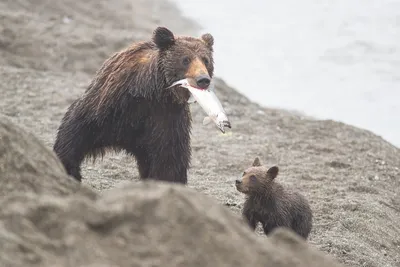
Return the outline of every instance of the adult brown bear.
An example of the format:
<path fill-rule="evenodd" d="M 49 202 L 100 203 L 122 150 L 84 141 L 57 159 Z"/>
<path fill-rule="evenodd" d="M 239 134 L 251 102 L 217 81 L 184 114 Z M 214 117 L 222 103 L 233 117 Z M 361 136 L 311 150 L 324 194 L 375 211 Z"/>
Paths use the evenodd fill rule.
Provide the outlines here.
<path fill-rule="evenodd" d="M 153 33 L 152 40 L 136 43 L 110 57 L 97 72 L 86 91 L 82 96 L 71 104 L 63 118 L 57 133 L 54 149 L 64 166 L 68 174 L 81 181 L 80 167 L 83 160 L 88 157 L 104 156 L 106 149 L 112 149 L 116 151 L 124 150 L 136 158 L 140 177 L 144 179 L 149 178 L 187 184 L 187 172 L 191 157 L 190 139 L 191 125 L 191 116 L 188 101 L 190 94 L 188 90 L 178 86 L 168 89 L 164 89 L 177 80 L 187 78 L 192 85 L 204 89 L 209 86 L 214 71 L 213 54 L 214 37 L 207 33 L 198 38 L 186 36 L 177 37 L 166 27 L 158 27 Z"/>

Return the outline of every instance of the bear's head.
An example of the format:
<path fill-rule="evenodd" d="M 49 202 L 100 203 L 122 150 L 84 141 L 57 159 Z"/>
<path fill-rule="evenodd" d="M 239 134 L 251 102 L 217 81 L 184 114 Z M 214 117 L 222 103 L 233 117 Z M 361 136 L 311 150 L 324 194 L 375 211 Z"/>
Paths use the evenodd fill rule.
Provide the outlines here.
<path fill-rule="evenodd" d="M 212 35 L 208 33 L 204 34 L 199 38 L 184 36 L 177 37 L 168 29 L 164 27 L 157 27 L 153 33 L 152 39 L 159 50 L 159 63 L 166 82 L 169 85 L 181 79 L 187 79 L 190 85 L 198 88 L 205 89 L 209 86 L 214 72 L 213 51 L 214 40 Z"/>
<path fill-rule="evenodd" d="M 245 170 L 240 180 L 236 180 L 235 184 L 238 191 L 245 194 L 250 195 L 254 193 L 260 192 L 262 193 L 268 191 L 278 174 L 279 168 L 275 166 L 269 168 L 262 166 L 258 157 L 256 157 L 251 167 Z"/>

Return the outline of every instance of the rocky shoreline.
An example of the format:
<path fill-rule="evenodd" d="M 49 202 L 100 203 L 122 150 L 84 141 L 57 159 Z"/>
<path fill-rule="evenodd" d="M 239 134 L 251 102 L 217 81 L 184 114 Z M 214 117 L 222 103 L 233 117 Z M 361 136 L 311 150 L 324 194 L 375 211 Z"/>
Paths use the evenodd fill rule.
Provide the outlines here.
<path fill-rule="evenodd" d="M 147 186 L 139 183 L 135 160 L 124 154 L 109 154 L 101 161 L 84 164 L 82 189 L 64 175 L 53 155 L 40 145 L 32 145 L 32 135 L 50 151 L 60 121 L 69 104 L 84 91 L 93 74 L 107 56 L 136 40 L 148 39 L 155 25 L 166 25 L 179 34 L 197 34 L 201 28 L 187 19 L 182 19 L 174 6 L 165 1 L 99 1 L 77 2 L 72 0 L 36 1 L 34 5 L 27 0 L 7 0 L 0 2 L 0 16 L 3 22 L 0 26 L 0 105 L 2 132 L 15 123 L 21 128 L 21 136 L 17 138 L 19 130 L 10 135 L 10 139 L 0 138 L 0 181 L 1 185 L 0 240 L 1 247 L 0 262 L 2 266 L 52 266 L 59 258 L 61 266 L 71 266 L 75 263 L 97 266 L 141 266 L 139 262 L 129 264 L 127 255 L 135 255 L 144 262 L 151 258 L 150 246 L 139 253 L 140 247 L 130 246 L 140 235 L 129 227 L 136 227 L 148 232 L 156 226 L 150 223 L 146 231 L 137 224 L 128 225 L 136 215 L 128 210 L 160 201 L 165 198 L 187 208 L 182 200 L 190 192 L 161 186 L 149 187 L 149 199 L 134 195 Z M 224 218 L 219 222 L 236 221 L 224 228 L 221 235 L 222 243 L 213 243 L 216 247 L 233 242 L 232 251 L 210 256 L 215 263 L 208 266 L 244 266 L 246 262 L 252 266 L 262 266 L 262 261 L 270 261 L 276 252 L 270 245 L 286 238 L 271 239 L 245 231 L 237 220 L 244 198 L 234 187 L 234 181 L 257 155 L 264 164 L 277 164 L 280 169 L 279 182 L 294 187 L 307 197 L 314 212 L 314 224 L 308 246 L 327 254 L 346 266 L 400 266 L 400 150 L 371 132 L 330 120 L 314 120 L 288 111 L 267 108 L 253 103 L 217 78 L 217 94 L 224 106 L 232 123 L 232 130 L 223 135 L 211 125 L 205 126 L 201 124 L 204 115 L 199 105 L 192 105 L 193 126 L 192 135 L 192 164 L 189 174 L 188 190 L 193 190 L 202 208 L 194 213 L 188 213 L 184 220 L 201 216 L 215 216 L 199 223 L 202 230 L 219 220 L 217 215 L 209 215 L 205 207 L 213 206 L 212 200 L 221 206 L 212 211 Z M 163 216 L 159 223 L 179 224 L 173 217 L 168 218 L 168 209 L 157 203 Z M 307 262 L 309 253 L 302 257 L 298 251 L 294 259 L 298 259 L 305 266 L 324 266 Z M 198 247 L 193 243 L 186 248 L 206 252 L 206 242 L 199 240 Z M 119 243 L 125 244 L 126 251 L 104 250 Z M 294 255 L 288 242 L 279 257 Z M 49 225 L 35 217 L 35 212 L 45 212 Z M 70 263 L 61 253 L 65 247 L 71 248 Z M 119 221 L 124 222 L 112 231 L 107 231 L 103 228 Z M 164 263 L 169 258 L 167 253 L 158 257 L 156 262 Z M 104 255 L 97 259 L 85 256 L 84 252 Z M 121 202 L 138 202 L 137 206 L 123 206 Z M 183 225 L 184 233 L 197 230 Z M 195 266 L 188 250 L 188 265 Z M 96 210 L 89 219 L 84 216 L 91 210 Z M 52 229 L 62 229 L 63 235 L 59 236 Z M 165 251 L 169 251 L 171 243 L 164 243 Z M 96 249 L 90 251 L 82 248 L 90 245 Z M 22 223 L 14 227 L 15 217 Z M 257 252 L 260 257 L 252 257 L 252 250 Z M 290 266 L 278 261 L 275 266 Z M 169 189 L 176 193 L 164 196 Z M 82 211 L 75 210 L 73 205 L 82 207 Z M 103 222 L 92 224 L 85 219 Z M 173 215 L 184 216 L 177 210 Z M 108 213 L 104 205 L 112 207 Z M 175 231 L 171 239 L 180 235 Z M 232 212 L 227 214 L 225 204 Z M 185 244 L 191 240 L 180 239 Z M 21 260 L 12 263 L 11 258 Z M 73 235 L 74 230 L 82 236 Z M 235 236 L 236 241 L 227 236 Z"/>

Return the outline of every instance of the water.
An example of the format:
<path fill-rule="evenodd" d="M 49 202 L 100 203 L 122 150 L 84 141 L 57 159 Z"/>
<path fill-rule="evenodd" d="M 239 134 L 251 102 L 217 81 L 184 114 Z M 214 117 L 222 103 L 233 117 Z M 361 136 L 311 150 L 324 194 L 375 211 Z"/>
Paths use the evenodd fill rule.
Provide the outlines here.
<path fill-rule="evenodd" d="M 229 84 L 254 101 L 264 106 L 298 110 L 306 114 L 322 119 L 334 119 L 372 131 L 400 148 L 400 0 L 338 0 L 334 1 L 322 0 L 283 0 L 279 1 L 251 0 L 244 1 L 234 0 L 173 0 L 187 16 L 195 20 L 204 27 L 203 32 L 211 32 L 215 39 L 215 73 Z"/>

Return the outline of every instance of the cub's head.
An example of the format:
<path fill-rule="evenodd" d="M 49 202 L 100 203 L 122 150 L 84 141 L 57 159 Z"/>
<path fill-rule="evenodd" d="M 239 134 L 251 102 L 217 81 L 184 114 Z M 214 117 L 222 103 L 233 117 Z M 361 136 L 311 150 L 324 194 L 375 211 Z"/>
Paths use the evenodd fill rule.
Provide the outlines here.
<path fill-rule="evenodd" d="M 188 79 L 190 85 L 197 88 L 206 89 L 209 85 L 214 72 L 213 51 L 214 40 L 212 35 L 208 33 L 204 34 L 199 38 L 196 38 L 187 36 L 175 37 L 173 33 L 168 29 L 164 27 L 157 27 L 153 33 L 152 39 L 159 50 L 160 54 L 160 59 L 158 64 L 160 64 L 167 83 L 169 85 L 181 79 Z"/>
<path fill-rule="evenodd" d="M 280 169 L 276 166 L 269 168 L 262 166 L 258 157 L 256 157 L 251 167 L 247 168 L 244 172 L 241 179 L 235 181 L 236 188 L 239 192 L 250 195 L 250 194 L 258 192 L 264 192 L 269 189 L 274 180 L 277 176 Z"/>

